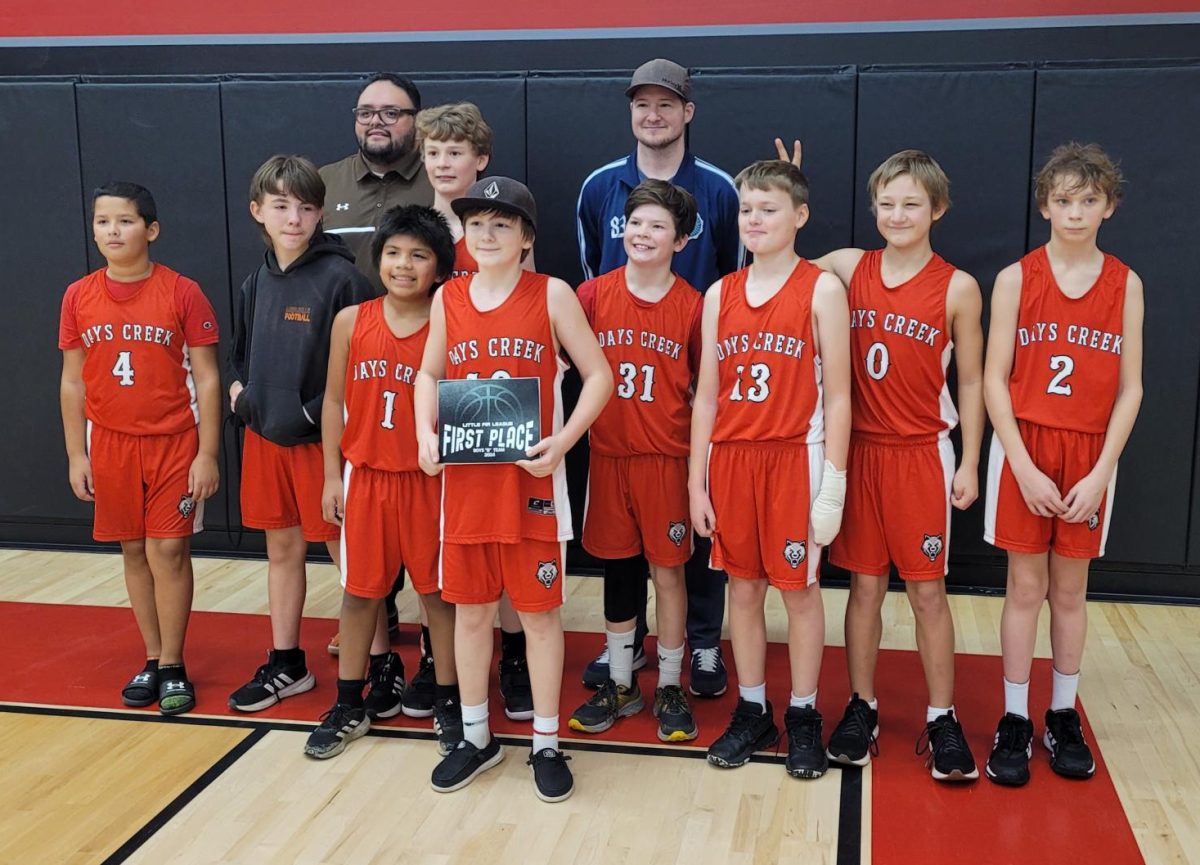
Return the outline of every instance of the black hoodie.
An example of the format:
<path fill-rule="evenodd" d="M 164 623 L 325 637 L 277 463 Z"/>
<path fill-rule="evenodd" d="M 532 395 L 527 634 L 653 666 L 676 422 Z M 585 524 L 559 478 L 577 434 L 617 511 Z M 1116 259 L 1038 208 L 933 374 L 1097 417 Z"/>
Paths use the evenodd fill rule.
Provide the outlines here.
<path fill-rule="evenodd" d="M 229 375 L 245 385 L 235 404 L 236 415 L 254 432 L 281 446 L 320 441 L 320 419 L 327 374 L 331 327 L 335 316 L 341 309 L 373 298 L 378 293 L 354 265 L 354 256 L 338 236 L 321 233 L 315 235 L 308 249 L 285 271 L 281 270 L 273 250 L 267 250 L 264 264 L 248 277 L 237 294 L 233 340 L 229 357 Z"/>

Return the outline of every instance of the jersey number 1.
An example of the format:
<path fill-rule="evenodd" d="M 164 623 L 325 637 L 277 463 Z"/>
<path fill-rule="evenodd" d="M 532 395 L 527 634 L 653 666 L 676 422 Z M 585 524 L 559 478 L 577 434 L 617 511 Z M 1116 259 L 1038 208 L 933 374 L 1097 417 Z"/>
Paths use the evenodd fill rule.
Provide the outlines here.
<path fill-rule="evenodd" d="M 120 386 L 129 387 L 134 386 L 134 370 L 131 363 L 131 352 L 127 350 L 125 351 L 120 351 L 115 364 L 111 371 L 112 375 L 118 378 Z"/>

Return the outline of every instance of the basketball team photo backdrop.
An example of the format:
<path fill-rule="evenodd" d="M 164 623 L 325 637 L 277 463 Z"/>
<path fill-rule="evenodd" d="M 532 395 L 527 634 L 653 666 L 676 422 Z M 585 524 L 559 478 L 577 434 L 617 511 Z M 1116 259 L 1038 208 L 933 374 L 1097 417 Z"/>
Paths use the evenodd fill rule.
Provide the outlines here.
<path fill-rule="evenodd" d="M 447 34 L 432 22 L 380 19 L 370 39 L 303 8 L 284 29 L 248 9 L 234 18 L 208 9 L 158 20 L 142 11 L 109 17 L 0 14 L 0 166 L 13 199 L 32 206 L 1 216 L 7 269 L 5 348 L 5 403 L 22 408 L 4 435 L 0 542 L 12 548 L 1 584 L 5 642 L 23 661 L 0 690 L 5 728 L 32 712 L 37 724 L 131 724 L 90 669 L 70 670 L 73 651 L 96 656 L 96 675 L 117 682 L 124 668 L 105 664 L 135 634 L 127 610 L 97 631 L 111 607 L 126 605 L 115 556 L 31 552 L 40 549 L 93 549 L 90 512 L 67 489 L 57 398 L 60 358 L 52 341 L 64 286 L 104 263 L 89 236 L 91 189 L 117 176 L 153 189 L 164 230 L 151 255 L 199 281 L 228 339 L 234 291 L 263 255 L 243 194 L 253 169 L 275 152 L 299 152 L 324 165 L 354 150 L 347 114 L 367 74 L 379 67 L 413 75 L 425 105 L 474 101 L 495 131 L 496 149 L 487 172 L 525 181 L 538 199 L 537 268 L 578 286 L 581 278 L 574 212 L 580 184 L 594 168 L 633 150 L 625 88 L 632 68 L 652 56 L 669 56 L 690 67 L 696 113 L 689 130 L 689 150 L 730 173 L 773 152 L 773 137 L 802 139 L 813 215 L 798 239 L 798 252 L 812 258 L 841 246 L 878 247 L 865 178 L 889 153 L 910 146 L 933 153 L 952 180 L 954 207 L 933 231 L 934 250 L 978 278 L 986 302 L 998 269 L 1044 242 L 1048 231 L 1032 199 L 1031 176 L 1056 144 L 1069 140 L 1098 141 L 1119 161 L 1130 185 L 1100 244 L 1136 269 L 1146 285 L 1144 401 L 1122 463 L 1107 555 L 1092 566 L 1090 590 L 1113 600 L 1195 601 L 1200 529 L 1194 516 L 1200 350 L 1194 337 L 1200 256 L 1190 238 L 1190 192 L 1200 180 L 1198 11 L 1183 4 L 1111 9 L 1103 19 L 1067 4 L 1059 9 L 1006 9 L 1007 20 L 973 21 L 954 8 L 910 12 L 814 10 L 804 23 L 781 21 L 751 6 L 739 20 L 614 8 L 581 21 L 556 9 L 528 10 L 531 26 L 496 38 L 480 31 L 511 24 L 473 15 L 471 33 Z M 725 801 L 699 760 L 663 759 L 643 731 L 624 729 L 613 747 L 568 741 L 583 786 L 611 771 L 604 798 L 586 800 L 609 823 L 602 862 L 640 850 L 666 859 L 714 842 L 713 861 L 952 861 L 933 833 L 900 844 L 906 829 L 956 808 L 981 845 L 975 861 L 1189 861 L 1191 813 L 1171 768 L 1193 765 L 1194 710 L 1178 672 L 1196 666 L 1190 607 L 1096 606 L 1081 702 L 1104 767 L 1086 794 L 1094 823 L 1054 807 L 1083 789 L 1068 785 L 1008 799 L 976 781 L 977 795 L 932 788 L 907 735 L 892 730 L 871 770 L 835 772 L 802 795 L 788 788 L 778 766 Z M 249 766 L 306 773 L 276 778 L 278 784 L 317 784 L 330 795 L 353 788 L 303 765 L 294 743 L 264 756 L 261 749 L 310 727 L 325 696 L 308 706 L 284 705 L 267 721 L 231 726 L 222 707 L 203 702 L 181 731 L 221 741 L 182 745 L 160 724 L 145 739 L 172 737 L 162 748 L 183 759 L 159 798 L 129 811 L 112 839 L 96 834 L 54 851 L 27 839 L 36 817 L 20 808 L 23 843 L 2 861 L 353 861 L 354 830 L 335 836 L 304 805 L 258 838 L 231 832 L 224 846 L 174 845 L 224 819 L 216 800 Z M 239 532 L 237 464 L 228 460 L 193 550 L 214 560 L 197 561 L 196 623 L 187 650 L 211 697 L 225 692 L 226 670 L 203 657 L 220 655 L 261 610 L 262 574 L 260 535 Z M 977 758 L 986 754 L 999 681 L 996 598 L 959 597 L 959 680 L 981 679 L 978 693 L 960 684 Z M 518 840 L 530 831 L 495 798 L 527 784 L 512 759 L 471 831 L 442 845 L 459 817 L 404 792 L 413 819 L 429 823 L 423 854 L 471 857 L 512 824 Z M 1003 558 L 982 541 L 983 507 L 954 514 L 948 586 L 967 591 L 996 591 L 1004 586 Z M 391 819 L 390 791 L 427 783 L 428 768 L 394 776 L 390 750 L 429 745 L 430 728 L 399 723 L 369 738 L 355 760 L 381 798 L 371 808 Z M 902 597 L 889 614 L 879 685 L 890 712 L 923 689 Z M 603 629 L 598 579 L 572 576 L 566 677 L 569 682 L 601 641 L 574 635 Z M 671 852 L 623 844 L 627 823 L 653 814 L 680 786 L 688 794 Z M 831 600 L 821 705 L 831 728 L 845 691 L 838 601 Z M 336 573 L 319 567 L 310 574 L 309 617 L 336 618 Z M 622 790 L 657 771 L 677 782 L 628 812 L 618 810 Z M 556 816 L 558 848 L 538 848 L 541 862 L 585 855 Z M 577 538 L 586 481 L 586 454 L 569 460 Z M 707 745 L 726 721 L 730 706 L 696 702 Z M 287 797 L 265 785 L 242 803 L 250 812 Z M 390 837 L 362 861 L 406 861 Z M 304 637 L 314 655 L 337 625 L 317 622 Z M 572 544 L 567 571 L 576 576 L 597 564 Z M 29 688 L 31 669 L 43 669 L 66 689 Z M 1033 815 L 998 834 L 992 822 L 998 812 Z M 697 817 L 733 808 L 751 828 Z M 407 630 L 399 643 L 415 667 L 415 634 Z M 1044 830 L 1060 847 L 1021 846 Z M 38 637 L 68 631 L 78 639 L 56 646 Z M 771 641 L 783 640 L 778 609 L 769 620 Z M 563 691 L 564 714 L 587 694 Z M 516 741 L 529 732 L 514 725 L 497 732 Z M 322 665 L 317 678 L 330 685 L 337 672 Z M 48 767 L 19 763 L 22 778 Z M 1035 719 L 1048 698 L 1034 696 Z M 415 601 L 401 612 L 416 623 Z"/>

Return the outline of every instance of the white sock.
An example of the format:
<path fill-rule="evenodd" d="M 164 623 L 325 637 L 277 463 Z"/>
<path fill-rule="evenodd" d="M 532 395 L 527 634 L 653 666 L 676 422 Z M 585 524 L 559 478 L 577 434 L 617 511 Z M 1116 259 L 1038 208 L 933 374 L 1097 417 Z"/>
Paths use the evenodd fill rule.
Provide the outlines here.
<path fill-rule="evenodd" d="M 627 632 L 621 633 L 606 630 L 607 645 L 609 653 L 610 676 L 617 685 L 623 685 L 627 688 L 632 685 L 632 671 L 634 647 L 635 628 Z"/>
<path fill-rule="evenodd" d="M 745 686 L 739 685 L 739 695 L 741 699 L 758 705 L 762 707 L 762 711 L 766 712 L 766 687 L 764 682 L 755 686 Z"/>
<path fill-rule="evenodd" d="M 475 705 L 461 704 L 465 740 L 481 749 L 487 746 L 491 738 L 488 722 L 489 713 L 487 700 L 483 704 Z"/>
<path fill-rule="evenodd" d="M 866 701 L 870 709 L 874 711 L 878 711 L 878 698 L 872 698 L 870 701 Z"/>
<path fill-rule="evenodd" d="M 657 648 L 659 670 L 658 687 L 679 686 L 681 682 L 681 668 L 685 651 L 683 644 L 674 649 L 665 649 L 660 641 Z"/>
<path fill-rule="evenodd" d="M 954 706 L 952 704 L 950 707 L 944 708 L 935 707 L 931 706 L 927 706 L 926 721 L 927 724 L 931 723 L 938 718 L 954 710 Z"/>
<path fill-rule="evenodd" d="M 1079 672 L 1072 675 L 1066 675 L 1059 672 L 1057 668 L 1053 668 L 1053 680 L 1052 695 L 1050 707 L 1051 711 L 1057 711 L 1074 708 L 1076 700 L 1079 677 Z"/>
<path fill-rule="evenodd" d="M 790 694 L 789 707 L 806 708 L 815 708 L 816 699 L 817 695 L 817 691 L 813 690 L 812 694 L 802 697 L 798 697 L 794 692 Z"/>
<path fill-rule="evenodd" d="M 1028 699 L 1029 681 L 1022 683 L 1013 683 L 1004 678 L 1005 708 L 1006 713 L 1013 714 L 1028 719 Z"/>
<path fill-rule="evenodd" d="M 559 750 L 559 738 L 558 734 L 559 716 L 542 717 L 535 714 L 533 720 L 532 752 L 538 753 L 545 749 Z"/>

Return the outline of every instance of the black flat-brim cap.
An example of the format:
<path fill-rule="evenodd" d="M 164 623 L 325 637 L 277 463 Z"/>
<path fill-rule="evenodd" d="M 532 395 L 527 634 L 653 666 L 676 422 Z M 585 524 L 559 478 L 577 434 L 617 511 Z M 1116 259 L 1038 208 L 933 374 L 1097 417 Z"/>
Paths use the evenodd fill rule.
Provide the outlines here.
<path fill-rule="evenodd" d="M 537 220 L 536 204 L 530 191 L 523 183 L 511 178 L 500 176 L 494 176 L 481 179 L 471 186 L 462 197 L 452 200 L 451 205 L 454 212 L 461 219 L 467 210 L 493 210 L 516 214 L 527 220 L 536 232 Z"/>

